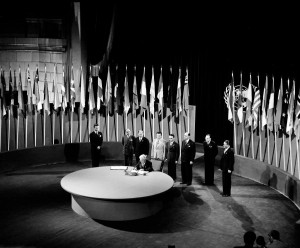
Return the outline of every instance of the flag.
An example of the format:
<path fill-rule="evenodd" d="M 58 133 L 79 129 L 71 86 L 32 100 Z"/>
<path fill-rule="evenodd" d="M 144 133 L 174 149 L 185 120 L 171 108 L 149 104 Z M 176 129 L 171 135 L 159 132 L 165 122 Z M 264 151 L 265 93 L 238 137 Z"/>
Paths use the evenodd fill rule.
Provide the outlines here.
<path fill-rule="evenodd" d="M 268 86 L 268 78 L 266 74 L 266 78 L 265 85 L 263 95 L 262 109 L 261 122 L 262 126 L 262 130 L 264 130 L 264 126 L 267 125 L 267 102 Z"/>
<path fill-rule="evenodd" d="M 55 63 L 54 68 L 54 74 L 53 78 L 54 76 L 53 84 L 54 100 L 53 99 L 54 109 L 56 111 L 58 111 L 59 106 L 60 108 L 59 94 L 57 80 L 57 66 Z"/>
<path fill-rule="evenodd" d="M 267 115 L 267 128 L 271 131 L 273 131 L 274 121 L 274 78 L 273 76 L 273 80 L 271 92 L 269 97 L 269 101 Z"/>
<path fill-rule="evenodd" d="M 84 88 L 86 88 L 84 80 L 82 67 L 81 65 L 80 80 L 80 103 L 81 113 L 84 113 L 85 103 L 86 102 L 85 98 L 86 94 L 86 89 Z"/>
<path fill-rule="evenodd" d="M 11 69 L 10 67 L 9 80 L 9 104 L 12 105 L 14 104 L 14 96 L 13 87 L 13 83 Z"/>
<path fill-rule="evenodd" d="M 287 87 L 286 87 L 283 95 L 282 112 L 280 121 L 280 125 L 283 132 L 286 132 L 287 122 L 287 114 L 289 103 L 289 80 L 288 78 L 288 83 Z"/>
<path fill-rule="evenodd" d="M 101 106 L 101 105 L 103 102 L 103 94 L 102 81 L 100 77 L 98 75 L 97 80 L 97 109 L 100 110 Z"/>
<path fill-rule="evenodd" d="M 233 83 L 232 81 L 229 85 L 228 90 L 229 91 L 228 94 L 227 100 L 228 116 L 228 120 L 231 122 L 233 122 L 233 98 L 234 100 L 233 95 Z"/>
<path fill-rule="evenodd" d="M 119 113 L 119 108 L 121 100 L 119 86 L 118 82 L 118 78 L 116 78 L 116 80 L 114 90 L 114 111 L 117 113 Z"/>
<path fill-rule="evenodd" d="M 283 92 L 283 84 L 282 79 L 281 77 L 281 81 L 280 88 L 278 94 L 278 96 L 276 108 L 276 113 L 274 122 L 275 130 L 276 132 L 280 130 L 281 129 L 280 122 L 281 117 L 282 113 L 282 108 Z"/>
<path fill-rule="evenodd" d="M 252 81 L 251 72 L 250 74 L 250 78 L 248 87 L 246 97 L 246 108 L 245 127 L 247 127 L 252 126 L 252 122 L 253 118 L 252 113 Z"/>
<path fill-rule="evenodd" d="M 108 70 L 107 77 L 105 93 L 105 98 L 107 110 L 110 114 L 111 113 L 113 112 L 112 99 L 112 90 L 111 81 L 110 68 L 108 65 Z"/>
<path fill-rule="evenodd" d="M 23 94 L 22 83 L 21 73 L 21 69 L 19 67 L 19 77 L 18 92 L 18 105 L 19 113 L 21 113 L 25 114 L 25 107 Z"/>
<path fill-rule="evenodd" d="M 28 114 L 31 114 L 33 110 L 32 93 L 32 85 L 30 76 L 30 72 L 29 65 L 26 71 L 26 75 L 27 89 L 27 110 Z"/>
<path fill-rule="evenodd" d="M 140 107 L 141 107 L 143 111 L 147 109 L 147 95 L 146 88 L 145 73 L 145 67 L 144 67 L 142 80 L 141 91 L 140 89 L 141 98 Z"/>
<path fill-rule="evenodd" d="M 293 84 L 289 100 L 288 110 L 287 114 L 287 118 L 286 133 L 290 135 L 292 134 L 293 130 L 294 123 L 293 118 L 294 114 L 294 110 L 295 92 L 295 80 L 293 80 Z"/>
<path fill-rule="evenodd" d="M 64 70 L 64 66 L 63 65 L 63 70 L 62 74 L 63 82 L 61 86 L 62 98 L 62 103 L 61 105 L 63 110 L 65 111 L 67 107 L 67 94 L 66 89 L 67 89 L 66 85 L 65 74 Z"/>
<path fill-rule="evenodd" d="M 6 89 L 6 85 L 5 81 L 4 72 L 1 67 L 1 77 L 0 88 L 1 94 L 0 92 L 1 105 L 3 106 L 0 106 L 2 109 L 2 113 L 4 117 L 7 113 L 6 108 L 6 98 L 5 93 Z"/>
<path fill-rule="evenodd" d="M 129 92 L 128 79 L 127 70 L 127 66 L 126 68 L 126 75 L 125 79 L 124 92 L 124 110 L 126 114 L 127 114 L 130 108 Z"/>
<path fill-rule="evenodd" d="M 183 97 L 182 103 L 183 111 L 184 109 L 186 116 L 189 109 L 189 93 L 188 76 L 188 69 L 186 69 L 186 72 L 184 84 Z"/>
<path fill-rule="evenodd" d="M 137 110 L 138 108 L 139 110 L 138 95 L 137 90 L 136 75 L 134 75 L 133 91 L 133 109 Z"/>
<path fill-rule="evenodd" d="M 252 109 L 253 125 L 253 130 L 255 130 L 256 129 L 258 125 L 259 109 L 261 105 L 260 92 L 259 87 L 256 87 L 255 91 L 253 104 Z"/>
<path fill-rule="evenodd" d="M 178 114 L 179 116 L 182 110 L 182 106 L 181 91 L 181 68 L 179 68 L 179 72 L 178 83 L 177 88 L 176 103 L 176 117 L 178 117 Z"/>
<path fill-rule="evenodd" d="M 174 110 L 174 103 L 173 99 L 174 101 L 173 93 L 174 89 L 173 88 L 174 86 L 173 85 L 172 68 L 171 66 L 170 69 L 168 72 L 168 76 L 169 82 L 167 82 L 168 84 L 168 93 L 167 106 L 170 110 L 172 113 Z"/>
<path fill-rule="evenodd" d="M 70 103 L 72 107 L 72 112 L 74 112 L 75 102 L 76 97 L 75 86 L 74 76 L 73 65 L 72 65 L 71 69 L 71 73 L 70 88 Z"/>
<path fill-rule="evenodd" d="M 93 112 L 93 111 L 95 107 L 95 99 L 93 85 L 91 71 L 91 66 L 90 68 L 89 83 L 89 109 L 92 114 Z"/>
<path fill-rule="evenodd" d="M 239 122 L 239 123 L 243 123 L 243 102 L 242 85 L 242 71 L 240 74 L 240 85 L 238 95 L 237 113 L 238 118 Z"/>
<path fill-rule="evenodd" d="M 49 116 L 50 114 L 50 107 L 49 96 L 49 92 L 47 78 L 46 70 L 45 68 L 45 73 L 44 88 L 44 111 L 47 111 L 48 113 Z"/>
<path fill-rule="evenodd" d="M 154 105 L 155 101 L 155 88 L 154 73 L 154 69 L 152 66 L 152 76 L 150 90 L 150 114 L 151 112 L 154 117 L 155 109 Z"/>
<path fill-rule="evenodd" d="M 157 99 L 158 97 L 159 102 L 158 106 L 159 114 L 162 114 L 163 110 L 163 103 L 164 99 L 163 94 L 163 86 L 162 73 L 162 69 L 161 67 L 160 76 L 158 90 Z"/>
<path fill-rule="evenodd" d="M 299 87 L 299 92 L 297 96 L 296 102 L 295 115 L 294 132 L 297 138 L 298 141 L 300 138 L 300 89 Z"/>

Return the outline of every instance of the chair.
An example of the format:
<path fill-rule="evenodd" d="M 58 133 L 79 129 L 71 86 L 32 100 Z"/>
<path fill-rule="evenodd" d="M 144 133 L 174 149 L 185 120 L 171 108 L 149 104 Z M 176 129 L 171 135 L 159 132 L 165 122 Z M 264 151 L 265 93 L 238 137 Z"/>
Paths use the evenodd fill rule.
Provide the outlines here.
<path fill-rule="evenodd" d="M 152 165 L 154 171 L 159 171 L 163 172 L 163 169 L 164 161 L 157 159 L 152 158 L 150 161 L 151 161 Z"/>

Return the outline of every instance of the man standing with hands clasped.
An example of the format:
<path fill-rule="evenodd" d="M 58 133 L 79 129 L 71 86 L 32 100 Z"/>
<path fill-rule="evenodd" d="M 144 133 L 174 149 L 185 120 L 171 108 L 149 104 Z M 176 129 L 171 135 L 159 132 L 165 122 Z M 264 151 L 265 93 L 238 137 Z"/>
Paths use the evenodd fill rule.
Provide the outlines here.
<path fill-rule="evenodd" d="M 204 148 L 204 152 L 205 172 L 205 185 L 214 185 L 214 172 L 215 158 L 218 153 L 218 149 L 216 144 L 215 142 L 211 140 L 211 138 L 210 134 L 208 134 L 205 136 L 205 140 L 203 144 Z"/>
<path fill-rule="evenodd" d="M 98 124 L 94 124 L 94 131 L 90 133 L 91 154 L 92 160 L 92 167 L 97 167 L 99 166 L 100 158 L 101 147 L 103 142 L 103 138 L 102 134 L 99 130 L 99 126 Z"/>
<path fill-rule="evenodd" d="M 234 169 L 234 154 L 230 147 L 229 140 L 225 140 L 223 144 L 224 150 L 220 163 L 220 168 L 222 171 L 222 177 L 223 189 L 223 193 L 220 194 L 225 197 L 229 197 L 231 194 L 231 176 L 232 172 Z"/>
<path fill-rule="evenodd" d="M 190 133 L 186 132 L 184 135 L 184 140 L 182 141 L 181 152 L 181 168 L 182 180 L 181 184 L 187 184 L 188 186 L 191 185 L 192 181 L 192 169 L 196 152 L 195 148 L 195 144 L 190 138 Z"/>

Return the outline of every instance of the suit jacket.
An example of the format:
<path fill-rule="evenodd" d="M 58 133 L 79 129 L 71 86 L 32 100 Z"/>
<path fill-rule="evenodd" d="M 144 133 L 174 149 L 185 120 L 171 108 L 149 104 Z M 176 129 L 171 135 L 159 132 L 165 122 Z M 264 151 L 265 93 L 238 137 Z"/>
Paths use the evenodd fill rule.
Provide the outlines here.
<path fill-rule="evenodd" d="M 169 141 L 166 146 L 166 157 L 168 161 L 169 162 L 173 162 L 178 161 L 179 155 L 179 147 L 178 143 L 174 141 L 171 146 Z"/>
<path fill-rule="evenodd" d="M 144 169 L 144 171 L 149 171 L 149 172 L 153 171 L 152 162 L 148 160 L 146 160 L 145 163 L 144 168 L 142 165 L 140 160 L 135 167 L 136 170 Z"/>
<path fill-rule="evenodd" d="M 196 154 L 195 143 L 191 140 L 189 138 L 189 140 L 187 143 L 186 140 L 182 141 L 181 152 L 181 162 L 187 162 L 194 161 L 195 155 Z"/>
<path fill-rule="evenodd" d="M 135 137 L 132 135 L 131 134 L 128 138 L 126 135 L 122 137 L 123 153 L 125 155 L 133 154 L 134 153 L 135 141 Z"/>
<path fill-rule="evenodd" d="M 136 137 L 135 142 L 135 154 L 138 155 L 144 154 L 147 155 L 149 154 L 149 140 L 145 137 L 143 137 L 141 141 L 139 141 L 139 137 Z"/>
<path fill-rule="evenodd" d="M 232 172 L 234 169 L 234 154 L 231 148 L 230 148 L 224 153 L 223 154 L 221 158 L 220 165 L 220 169 L 223 171 L 231 170 Z"/>
<path fill-rule="evenodd" d="M 154 139 L 152 145 L 152 147 L 151 154 L 153 158 L 157 158 L 161 160 L 164 160 L 165 158 L 165 148 L 166 148 L 165 144 L 165 140 L 163 139 Z"/>
<path fill-rule="evenodd" d="M 213 141 L 212 140 L 209 144 L 205 141 L 203 142 L 204 150 L 204 159 L 206 160 L 210 160 L 215 159 L 215 158 L 218 153 L 218 148 L 215 142 Z"/>
<path fill-rule="evenodd" d="M 92 151 L 96 151 L 98 146 L 102 146 L 103 141 L 103 137 L 101 132 L 97 132 L 99 133 L 97 135 L 94 131 L 90 133 L 90 142 Z"/>

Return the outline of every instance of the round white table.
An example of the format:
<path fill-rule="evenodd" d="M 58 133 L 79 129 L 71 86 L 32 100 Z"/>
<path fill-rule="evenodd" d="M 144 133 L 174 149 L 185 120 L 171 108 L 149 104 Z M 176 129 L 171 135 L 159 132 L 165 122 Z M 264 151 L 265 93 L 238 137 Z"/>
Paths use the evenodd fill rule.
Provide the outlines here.
<path fill-rule="evenodd" d="M 125 170 L 117 170 L 113 169 L 109 166 L 101 167 L 80 170 L 69 174 L 62 178 L 61 185 L 64 190 L 71 193 L 72 203 L 72 209 L 77 213 L 94 219 L 114 221 L 129 220 L 144 218 L 152 215 L 158 212 L 163 207 L 162 194 L 172 188 L 174 183 L 173 178 L 162 172 L 151 172 L 146 175 L 130 176 L 125 174 Z"/>

